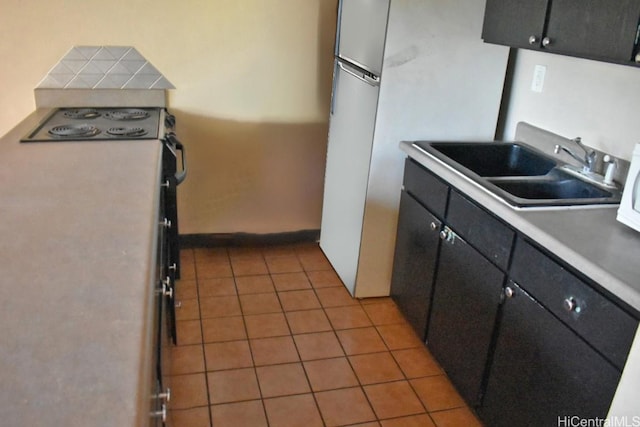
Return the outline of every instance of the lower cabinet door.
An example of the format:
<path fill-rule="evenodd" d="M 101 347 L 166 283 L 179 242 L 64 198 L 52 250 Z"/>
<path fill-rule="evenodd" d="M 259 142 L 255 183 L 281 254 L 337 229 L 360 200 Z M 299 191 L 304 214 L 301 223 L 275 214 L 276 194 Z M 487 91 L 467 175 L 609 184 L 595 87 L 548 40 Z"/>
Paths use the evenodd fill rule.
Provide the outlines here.
<path fill-rule="evenodd" d="M 391 296 L 421 339 L 425 339 L 429 308 L 431 302 L 432 286 L 439 244 L 439 232 L 441 228 L 441 222 L 411 196 L 407 192 L 402 192 L 401 196 L 394 262 L 391 289 Z"/>
<path fill-rule="evenodd" d="M 446 227 L 441 236 L 446 240 L 442 242 L 427 338 L 428 346 L 464 399 L 473 407 L 478 403 L 490 348 L 504 281 L 504 273 L 488 261 L 478 252 Z"/>
<path fill-rule="evenodd" d="M 515 284 L 510 282 L 506 294 L 512 296 L 505 301 L 494 356 L 482 405 L 478 412 L 487 426 L 545 426 L 572 425 L 572 417 L 583 419 L 602 418 L 606 416 L 621 374 L 585 342 Z"/>

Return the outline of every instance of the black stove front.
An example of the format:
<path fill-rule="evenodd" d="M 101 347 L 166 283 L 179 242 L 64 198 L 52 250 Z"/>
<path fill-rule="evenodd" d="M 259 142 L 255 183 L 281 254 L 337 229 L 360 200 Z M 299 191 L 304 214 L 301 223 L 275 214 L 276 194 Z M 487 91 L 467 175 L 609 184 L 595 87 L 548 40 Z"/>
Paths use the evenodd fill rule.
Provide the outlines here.
<path fill-rule="evenodd" d="M 105 140 L 158 139 L 161 113 L 161 108 L 104 108 L 62 108 L 55 110 L 31 132 L 20 141 L 23 142 L 49 142 L 72 141 Z"/>

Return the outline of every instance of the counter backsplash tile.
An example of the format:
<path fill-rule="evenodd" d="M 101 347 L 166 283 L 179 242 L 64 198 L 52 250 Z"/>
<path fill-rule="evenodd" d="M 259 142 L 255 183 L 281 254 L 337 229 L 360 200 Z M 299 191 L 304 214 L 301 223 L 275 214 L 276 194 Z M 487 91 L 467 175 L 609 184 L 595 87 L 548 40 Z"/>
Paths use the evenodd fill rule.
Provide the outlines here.
<path fill-rule="evenodd" d="M 56 64 L 52 67 L 46 76 L 40 81 L 37 88 L 42 89 L 174 89 L 175 87 L 149 62 L 134 47 L 124 46 L 75 46 Z"/>

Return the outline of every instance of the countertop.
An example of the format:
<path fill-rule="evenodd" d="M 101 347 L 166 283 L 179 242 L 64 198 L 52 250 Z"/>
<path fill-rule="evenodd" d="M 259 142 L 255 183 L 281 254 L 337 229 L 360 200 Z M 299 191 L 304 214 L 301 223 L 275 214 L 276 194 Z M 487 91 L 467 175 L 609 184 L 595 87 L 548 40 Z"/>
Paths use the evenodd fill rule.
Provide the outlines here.
<path fill-rule="evenodd" d="M 0 242 L 1 276 L 0 322 L 3 331 L 0 347 L 0 421 L 6 426 L 139 426 L 148 421 L 151 348 L 151 303 L 153 299 L 153 279 L 162 146 L 158 140 L 89 142 L 19 143 L 19 139 L 28 133 L 50 110 L 38 109 L 0 140 Z"/>
<path fill-rule="evenodd" d="M 400 146 L 402 150 L 415 160 L 470 197 L 517 230 L 526 235 L 614 295 L 640 313 L 640 233 L 616 221 L 617 207 L 601 207 L 546 209 L 515 209 L 477 184 L 407 142 L 402 142 Z"/>

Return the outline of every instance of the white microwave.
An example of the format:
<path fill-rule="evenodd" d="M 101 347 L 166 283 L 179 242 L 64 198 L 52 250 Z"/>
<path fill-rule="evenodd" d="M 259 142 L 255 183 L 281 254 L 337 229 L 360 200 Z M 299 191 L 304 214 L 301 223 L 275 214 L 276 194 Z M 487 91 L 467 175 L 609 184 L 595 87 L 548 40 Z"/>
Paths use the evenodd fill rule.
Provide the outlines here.
<path fill-rule="evenodd" d="M 617 215 L 617 220 L 639 232 L 640 230 L 640 144 L 636 144 L 632 157 L 629 171 Z"/>

